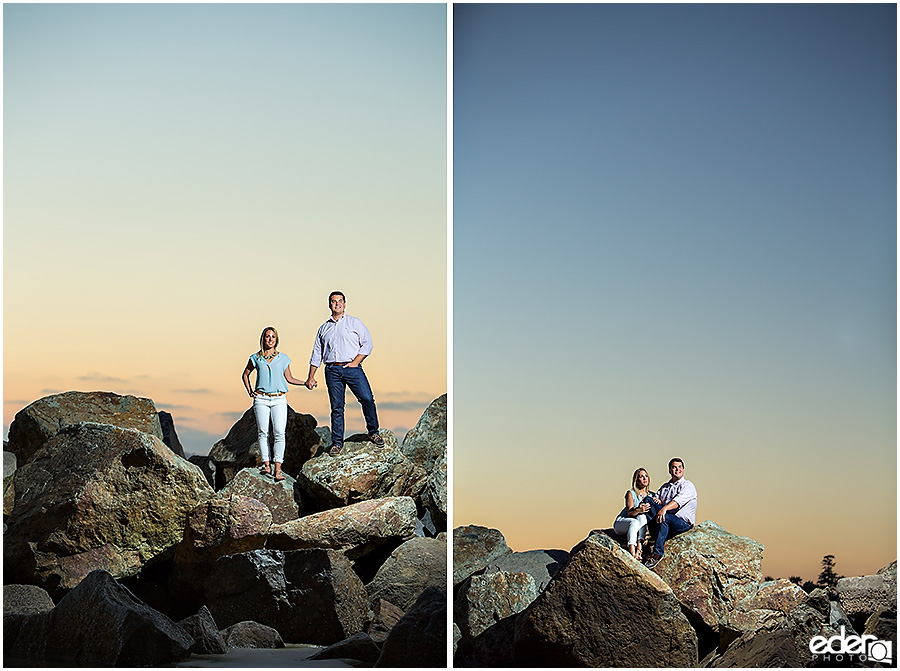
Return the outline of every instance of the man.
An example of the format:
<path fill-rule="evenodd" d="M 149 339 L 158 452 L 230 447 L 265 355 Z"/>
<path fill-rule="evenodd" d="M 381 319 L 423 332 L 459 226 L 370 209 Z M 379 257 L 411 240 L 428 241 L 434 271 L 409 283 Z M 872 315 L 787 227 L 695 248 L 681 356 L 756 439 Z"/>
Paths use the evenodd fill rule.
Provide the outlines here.
<path fill-rule="evenodd" d="M 346 300 L 343 292 L 335 291 L 328 296 L 331 316 L 319 329 L 313 347 L 306 387 L 311 390 L 317 386 L 315 374 L 319 366 L 324 362 L 326 383 L 330 401 L 332 443 L 329 454 L 339 455 L 343 447 L 345 390 L 348 386 L 361 405 L 370 441 L 380 448 L 385 443 L 378 431 L 379 427 L 373 395 L 361 363 L 372 352 L 372 340 L 369 331 L 358 318 L 345 314 Z"/>
<path fill-rule="evenodd" d="M 697 494 L 695 486 L 684 478 L 684 462 L 679 458 L 672 458 L 669 463 L 670 480 L 662 485 L 650 503 L 651 518 L 649 524 L 651 531 L 656 530 L 656 541 L 651 556 L 644 562 L 648 569 L 653 569 L 663 557 L 665 541 L 669 538 L 688 530 L 694 526 L 697 501 Z"/>

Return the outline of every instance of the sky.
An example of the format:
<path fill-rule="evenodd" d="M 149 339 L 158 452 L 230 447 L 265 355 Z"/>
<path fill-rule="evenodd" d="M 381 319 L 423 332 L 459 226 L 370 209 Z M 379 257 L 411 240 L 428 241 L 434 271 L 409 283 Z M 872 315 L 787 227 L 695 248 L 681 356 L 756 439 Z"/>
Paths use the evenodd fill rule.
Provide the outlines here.
<path fill-rule="evenodd" d="M 817 580 L 823 556 L 833 554 L 839 575 L 871 574 L 897 557 L 896 210 L 896 6 L 892 4 L 606 5 L 456 4 L 453 25 L 453 525 L 475 524 L 501 530 L 512 550 L 571 548 L 595 529 L 612 527 L 635 468 L 647 468 L 654 491 L 667 479 L 667 461 L 679 456 L 698 492 L 697 522 L 710 519 L 729 531 L 764 543 L 764 574 Z"/>
<path fill-rule="evenodd" d="M 178 436 L 189 453 L 204 454 L 251 405 L 240 378 L 265 326 L 275 326 L 295 377 L 305 379 L 316 328 L 329 317 L 327 294 L 335 289 L 346 293 L 347 313 L 361 318 L 373 335 L 374 349 L 365 366 L 378 405 L 380 424 L 402 437 L 434 398 L 447 392 L 447 9 L 442 4 L 6 4 L 3 8 L 3 122 L 4 436 L 16 412 L 39 398 L 58 392 L 99 390 L 147 397 L 173 415 Z M 328 424 L 328 402 L 321 370 L 317 391 L 291 386 L 289 406 Z M 347 433 L 365 430 L 359 405 L 348 394 Z"/>

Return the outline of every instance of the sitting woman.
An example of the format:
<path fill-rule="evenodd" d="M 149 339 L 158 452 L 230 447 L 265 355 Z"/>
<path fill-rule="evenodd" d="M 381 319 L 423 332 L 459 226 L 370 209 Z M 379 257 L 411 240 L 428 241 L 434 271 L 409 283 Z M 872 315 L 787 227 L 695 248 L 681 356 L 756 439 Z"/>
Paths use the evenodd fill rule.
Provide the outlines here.
<path fill-rule="evenodd" d="M 653 494 L 649 489 L 650 478 L 646 470 L 639 467 L 633 474 L 632 488 L 625 493 L 625 506 L 614 522 L 614 531 L 618 534 L 626 536 L 628 548 L 633 557 L 639 561 L 642 561 L 642 551 L 638 541 L 646 537 L 648 518 L 646 514 L 650 509 L 650 504 L 642 502 L 645 497 Z"/>

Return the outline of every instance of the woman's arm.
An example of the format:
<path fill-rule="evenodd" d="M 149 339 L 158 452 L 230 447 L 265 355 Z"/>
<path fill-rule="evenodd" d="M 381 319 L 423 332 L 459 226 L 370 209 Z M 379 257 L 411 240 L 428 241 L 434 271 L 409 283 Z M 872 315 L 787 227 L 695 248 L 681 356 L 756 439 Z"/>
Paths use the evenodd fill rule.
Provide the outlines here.
<path fill-rule="evenodd" d="M 254 367 L 251 360 L 248 358 L 248 362 L 242 374 L 242 380 L 245 388 L 252 399 L 258 394 L 252 389 L 250 382 L 250 374 L 254 369 Z"/>
<path fill-rule="evenodd" d="M 285 380 L 290 384 L 301 386 L 306 386 L 306 383 L 294 377 L 291 372 L 290 365 L 289 363 L 285 369 L 284 374 Z"/>
<path fill-rule="evenodd" d="M 627 515 L 630 517 L 635 517 L 648 511 L 649 509 L 649 504 L 639 502 L 635 502 L 631 489 L 625 495 L 627 510 Z"/>

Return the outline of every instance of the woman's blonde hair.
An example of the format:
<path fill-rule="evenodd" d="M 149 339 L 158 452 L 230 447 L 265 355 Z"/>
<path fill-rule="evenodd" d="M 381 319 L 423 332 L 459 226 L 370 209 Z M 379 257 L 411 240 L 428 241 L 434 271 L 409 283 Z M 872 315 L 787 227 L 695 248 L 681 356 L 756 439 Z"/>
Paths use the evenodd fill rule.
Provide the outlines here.
<path fill-rule="evenodd" d="M 265 350 L 265 336 L 268 331 L 273 331 L 275 335 L 276 341 L 275 347 L 277 348 L 279 341 L 279 336 L 277 331 L 278 330 L 271 326 L 266 326 L 263 330 L 260 337 L 260 347 L 259 354 L 262 355 Z"/>
<path fill-rule="evenodd" d="M 639 468 L 634 471 L 632 482 L 632 488 L 636 491 L 638 491 L 637 483 L 638 475 L 642 472 L 647 473 L 648 478 L 648 482 L 647 487 L 649 491 L 650 478 L 649 473 L 643 468 Z"/>

